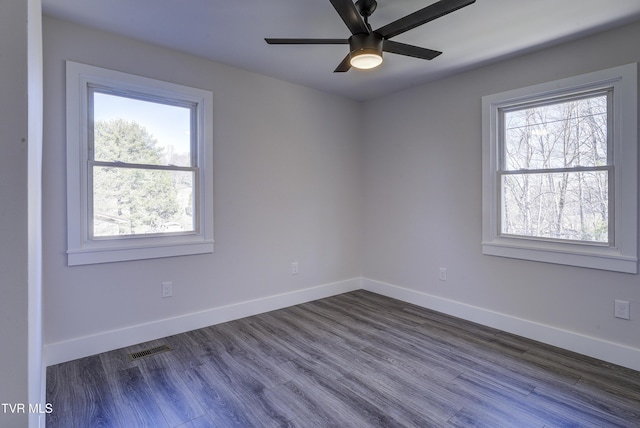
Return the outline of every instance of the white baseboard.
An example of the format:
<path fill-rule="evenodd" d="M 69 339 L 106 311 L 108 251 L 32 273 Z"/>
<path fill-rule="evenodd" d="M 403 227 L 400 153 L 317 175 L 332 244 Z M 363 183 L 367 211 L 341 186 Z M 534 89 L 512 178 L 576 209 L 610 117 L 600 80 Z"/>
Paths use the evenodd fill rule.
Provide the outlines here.
<path fill-rule="evenodd" d="M 640 349 L 630 347 L 550 326 L 450 300 L 414 290 L 408 289 L 374 280 L 362 278 L 362 289 L 403 301 L 497 329 L 575 352 L 625 367 L 640 371 Z"/>
<path fill-rule="evenodd" d="M 254 315 L 291 306 L 356 290 L 361 289 L 361 278 L 354 278 L 348 280 L 332 283 L 239 303 L 175 317 L 132 326 L 126 328 L 102 332 L 97 334 L 45 345 L 44 356 L 46 366 L 52 365 L 112 350 L 193 330 Z"/>
<path fill-rule="evenodd" d="M 295 305 L 359 289 L 363 289 L 477 323 L 626 367 L 640 371 L 640 349 L 634 348 L 527 320 L 473 306 L 390 284 L 366 278 L 351 279 L 211 309 L 199 312 L 161 320 L 45 345 L 44 358 L 46 366 L 52 365 L 180 333 Z"/>

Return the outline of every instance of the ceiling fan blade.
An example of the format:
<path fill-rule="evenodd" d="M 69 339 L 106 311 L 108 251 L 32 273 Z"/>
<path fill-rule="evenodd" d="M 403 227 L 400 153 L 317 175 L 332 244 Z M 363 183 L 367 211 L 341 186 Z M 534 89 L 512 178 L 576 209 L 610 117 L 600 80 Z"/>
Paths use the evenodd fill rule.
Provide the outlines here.
<path fill-rule="evenodd" d="M 339 72 L 346 72 L 351 68 L 350 59 L 350 55 L 349 53 L 337 67 L 334 71 L 334 73 Z"/>
<path fill-rule="evenodd" d="M 389 40 L 383 40 L 383 51 L 422 59 L 430 60 L 436 57 L 442 53 L 442 52 L 420 47 L 397 42 Z"/>
<path fill-rule="evenodd" d="M 358 12 L 352 0 L 330 0 L 335 9 L 343 20 L 352 34 L 369 33 L 369 29 Z"/>
<path fill-rule="evenodd" d="M 323 39 L 301 38 L 265 38 L 266 43 L 271 44 L 287 44 L 291 45 L 304 44 L 349 44 L 348 39 Z"/>
<path fill-rule="evenodd" d="M 384 39 L 388 39 L 421 25 L 474 3 L 476 0 L 441 0 L 418 11 L 399 19 L 376 30 Z"/>

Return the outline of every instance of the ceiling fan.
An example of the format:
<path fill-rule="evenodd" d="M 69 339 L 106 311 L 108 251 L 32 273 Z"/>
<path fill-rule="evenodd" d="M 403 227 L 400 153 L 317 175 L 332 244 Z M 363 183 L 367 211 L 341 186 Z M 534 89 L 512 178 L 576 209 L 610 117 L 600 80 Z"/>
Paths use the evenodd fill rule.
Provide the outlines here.
<path fill-rule="evenodd" d="M 441 0 L 415 12 L 373 31 L 368 20 L 377 7 L 377 0 L 358 0 L 354 3 L 350 0 L 329 0 L 353 35 L 347 39 L 273 38 L 264 38 L 268 44 L 306 45 L 313 44 L 350 44 L 350 51 L 333 72 L 346 72 L 352 67 L 363 69 L 375 68 L 382 63 L 382 51 L 423 59 L 430 60 L 441 54 L 442 52 L 389 40 L 391 38 L 416 27 L 472 4 L 476 0 Z"/>

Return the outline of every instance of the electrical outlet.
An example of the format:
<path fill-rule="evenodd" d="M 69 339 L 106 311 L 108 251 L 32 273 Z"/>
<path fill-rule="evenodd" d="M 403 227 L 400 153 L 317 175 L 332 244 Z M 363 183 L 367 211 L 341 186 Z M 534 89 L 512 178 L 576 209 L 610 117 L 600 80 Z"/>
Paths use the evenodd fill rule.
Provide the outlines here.
<path fill-rule="evenodd" d="M 630 302 L 621 300 L 615 300 L 614 307 L 614 316 L 617 318 L 623 319 L 630 320 Z"/>
<path fill-rule="evenodd" d="M 443 267 L 440 267 L 439 270 L 439 280 L 443 281 L 447 281 L 447 269 Z"/>
<path fill-rule="evenodd" d="M 297 261 L 291 263 L 291 274 L 293 275 L 297 275 L 299 272 L 299 265 Z"/>
<path fill-rule="evenodd" d="M 172 297 L 172 282 L 162 282 L 161 293 L 162 298 Z"/>

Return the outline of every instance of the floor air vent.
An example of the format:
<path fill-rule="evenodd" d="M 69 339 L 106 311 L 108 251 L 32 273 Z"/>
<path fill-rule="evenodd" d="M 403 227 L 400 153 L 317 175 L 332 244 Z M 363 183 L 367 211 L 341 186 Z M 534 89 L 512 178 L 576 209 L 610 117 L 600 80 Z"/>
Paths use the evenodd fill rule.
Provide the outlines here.
<path fill-rule="evenodd" d="M 155 355 L 172 350 L 171 346 L 166 345 L 162 345 L 157 347 L 147 349 L 129 354 L 128 355 L 131 361 L 134 361 L 143 358 Z"/>

